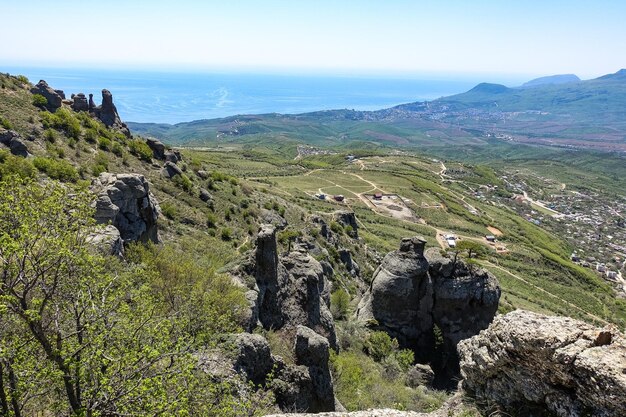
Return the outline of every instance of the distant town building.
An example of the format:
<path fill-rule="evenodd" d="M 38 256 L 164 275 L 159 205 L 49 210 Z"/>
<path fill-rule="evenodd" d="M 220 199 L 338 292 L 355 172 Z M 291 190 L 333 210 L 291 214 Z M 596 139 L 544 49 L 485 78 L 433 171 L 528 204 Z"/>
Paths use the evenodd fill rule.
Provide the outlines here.
<path fill-rule="evenodd" d="M 377 200 L 381 200 L 383 196 L 384 195 L 380 192 L 378 192 L 374 194 L 374 199 Z"/>
<path fill-rule="evenodd" d="M 488 242 L 494 242 L 496 241 L 496 237 L 493 235 L 486 235 L 485 238 Z"/>
<path fill-rule="evenodd" d="M 335 201 L 342 202 L 344 201 L 344 196 L 342 195 L 334 195 L 333 197 Z"/>

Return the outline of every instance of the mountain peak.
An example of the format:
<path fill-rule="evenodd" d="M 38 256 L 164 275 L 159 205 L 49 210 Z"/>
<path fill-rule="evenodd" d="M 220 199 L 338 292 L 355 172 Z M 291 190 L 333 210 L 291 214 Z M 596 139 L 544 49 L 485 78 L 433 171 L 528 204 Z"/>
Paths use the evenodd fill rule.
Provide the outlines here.
<path fill-rule="evenodd" d="M 482 93 L 497 94 L 504 93 L 510 90 L 509 88 L 505 86 L 500 84 L 488 83 L 480 83 L 467 92 L 474 93 Z"/>

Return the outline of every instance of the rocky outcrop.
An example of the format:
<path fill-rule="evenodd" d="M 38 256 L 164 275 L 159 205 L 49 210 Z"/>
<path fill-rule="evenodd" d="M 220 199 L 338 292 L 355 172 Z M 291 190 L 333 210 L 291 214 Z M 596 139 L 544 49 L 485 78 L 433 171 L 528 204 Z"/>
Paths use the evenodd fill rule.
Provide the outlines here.
<path fill-rule="evenodd" d="M 89 112 L 93 112 L 95 110 L 96 106 L 96 105 L 93 99 L 93 95 L 91 92 L 89 95 L 88 108 Z"/>
<path fill-rule="evenodd" d="M 333 215 L 334 219 L 340 224 L 344 227 L 350 226 L 349 233 L 348 231 L 349 236 L 354 238 L 358 238 L 358 227 L 356 219 L 354 212 L 342 211 L 336 211 Z"/>
<path fill-rule="evenodd" d="M 165 160 L 168 162 L 177 163 L 183 160 L 181 153 L 177 150 L 168 150 L 164 152 Z"/>
<path fill-rule="evenodd" d="M 99 253 L 106 256 L 110 255 L 122 258 L 124 254 L 124 250 L 123 241 L 119 231 L 113 224 L 99 227 L 87 236 L 86 241 L 89 244 Z"/>
<path fill-rule="evenodd" d="M 256 293 L 256 300 L 251 293 L 249 297 L 254 303 L 251 309 L 250 322 L 246 324 L 249 330 L 259 325 L 267 329 L 279 330 L 285 328 L 295 329 L 299 325 L 307 326 L 328 339 L 332 347 L 336 349 L 336 337 L 333 319 L 328 307 L 330 284 L 327 279 L 326 271 L 318 261 L 308 254 L 304 246 L 296 244 L 290 252 L 279 256 L 276 239 L 276 228 L 272 225 L 266 224 L 261 226 L 257 236 L 255 249 L 248 258 L 232 272 L 238 280 Z"/>
<path fill-rule="evenodd" d="M 496 318 L 492 324 L 478 335 L 459 343 L 458 348 L 461 361 L 461 371 L 464 378 L 463 386 L 468 393 L 483 401 L 498 405 L 506 410 L 537 410 L 536 415 L 546 410 L 561 417 L 594 416 L 602 417 L 615 416 L 626 416 L 625 400 L 626 396 L 626 343 L 624 335 L 612 328 L 599 329 L 580 321 L 564 317 L 553 317 L 519 310 Z"/>
<path fill-rule="evenodd" d="M 456 346 L 459 341 L 472 336 L 488 326 L 497 311 L 500 289 L 494 276 L 480 269 L 471 269 L 461 261 L 455 262 L 440 255 L 438 249 L 432 249 L 424 253 L 426 241 L 419 237 L 403 239 L 399 249 L 386 255 L 378 269 L 374 273 L 372 283 L 360 302 L 357 311 L 357 318 L 373 328 L 385 331 L 398 340 L 401 346 L 412 349 L 418 362 L 429 363 L 435 372 L 434 386 L 442 388 L 452 388 L 459 373 L 459 367 Z"/>
<path fill-rule="evenodd" d="M 111 224 L 118 229 L 124 242 L 135 241 L 145 242 L 149 241 L 158 242 L 157 219 L 160 213 L 160 209 L 156 199 L 150 191 L 148 182 L 143 175 L 135 174 L 119 174 L 103 173 L 97 178 L 93 180 L 91 189 L 98 196 L 94 205 L 96 210 L 95 217 L 98 224 Z"/>
<path fill-rule="evenodd" d="M 119 130 L 128 137 L 131 137 L 130 132 L 126 124 L 121 121 L 116 107 L 113 103 L 112 93 L 106 89 L 102 89 L 102 104 L 94 109 L 93 110 L 95 115 L 108 127 L 113 127 Z"/>
<path fill-rule="evenodd" d="M 147 138 L 146 141 L 147 145 L 149 146 L 153 153 L 153 157 L 156 159 L 163 160 L 165 159 L 165 155 L 166 149 L 165 145 L 161 142 L 155 139 L 151 138 Z"/>
<path fill-rule="evenodd" d="M 263 336 L 255 334 L 245 333 L 241 333 L 236 336 L 235 344 L 236 346 L 236 357 L 233 366 L 236 372 L 245 375 L 246 378 L 258 385 L 265 382 L 267 375 L 271 372 L 274 367 L 275 362 L 271 354 L 269 344 Z"/>
<path fill-rule="evenodd" d="M 74 111 L 88 111 L 89 109 L 89 105 L 86 97 L 84 93 L 80 93 L 73 95 L 72 99 L 74 101 L 73 102 L 71 106 Z"/>
<path fill-rule="evenodd" d="M 298 326 L 294 346 L 296 364 L 287 366 L 279 370 L 277 377 L 273 384 L 277 402 L 282 409 L 312 412 L 335 411 L 335 399 L 333 389 L 333 383 L 328 363 L 330 346 L 328 340 L 311 329 L 304 326 Z"/>
<path fill-rule="evenodd" d="M 0 144 L 7 146 L 12 154 L 17 156 L 26 157 L 29 155 L 28 149 L 26 145 L 22 140 L 20 135 L 16 132 L 12 130 L 7 130 L 0 127 Z"/>
<path fill-rule="evenodd" d="M 46 98 L 47 101 L 46 108 L 52 111 L 56 110 L 57 108 L 61 107 L 63 98 L 60 94 L 49 86 L 44 80 L 40 80 L 37 84 L 30 89 L 32 94 L 37 94 L 41 95 Z"/>

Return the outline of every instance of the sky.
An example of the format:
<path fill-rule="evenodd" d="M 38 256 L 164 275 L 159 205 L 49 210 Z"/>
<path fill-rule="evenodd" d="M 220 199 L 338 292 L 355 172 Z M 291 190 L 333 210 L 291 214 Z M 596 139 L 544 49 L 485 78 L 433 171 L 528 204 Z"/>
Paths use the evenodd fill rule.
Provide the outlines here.
<path fill-rule="evenodd" d="M 421 1 L 417 0 L 204 0 L 0 0 L 3 39 L 0 55 L 0 70 L 3 65 L 128 69 L 181 70 L 226 70 L 256 72 L 303 72 L 307 73 L 407 75 L 458 74 L 518 74 L 541 75 L 573 73 L 587 79 L 626 68 L 626 1 L 496 0 Z"/>

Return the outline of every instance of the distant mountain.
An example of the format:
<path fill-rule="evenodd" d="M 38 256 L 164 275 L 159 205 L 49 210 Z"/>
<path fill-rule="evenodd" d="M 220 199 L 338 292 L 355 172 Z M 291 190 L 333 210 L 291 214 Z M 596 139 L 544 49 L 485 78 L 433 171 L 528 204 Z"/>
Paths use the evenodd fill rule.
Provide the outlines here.
<path fill-rule="evenodd" d="M 574 74 L 562 74 L 560 75 L 556 75 L 546 76 L 534 79 L 525 83 L 520 87 L 525 88 L 534 87 L 551 84 L 563 84 L 567 83 L 578 82 L 582 80 Z"/>
<path fill-rule="evenodd" d="M 560 81 L 569 76 L 546 77 L 532 88 L 510 88 L 500 84 L 480 83 L 467 92 L 431 101 L 409 103 L 375 111 L 333 110 L 287 115 L 278 114 L 233 116 L 222 119 L 204 120 L 173 125 L 129 123 L 129 127 L 136 133 L 154 136 L 171 143 L 199 142 L 204 143 L 254 143 L 260 140 L 280 141 L 289 140 L 317 145 L 338 145 L 347 146 L 354 141 L 365 142 L 387 146 L 404 147 L 432 145 L 442 146 L 456 144 L 483 142 L 495 137 L 519 142 L 571 148 L 592 148 L 597 150 L 626 152 L 626 69 L 591 80 L 571 82 L 548 82 L 545 78 Z"/>

